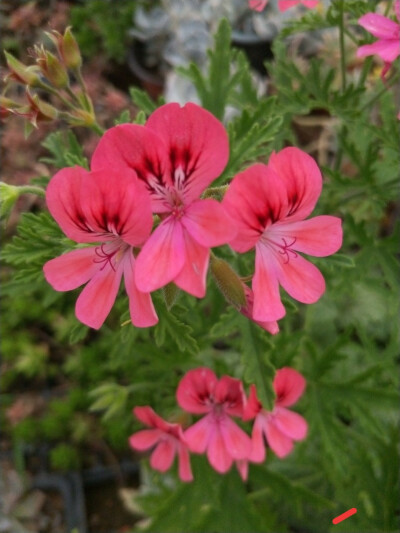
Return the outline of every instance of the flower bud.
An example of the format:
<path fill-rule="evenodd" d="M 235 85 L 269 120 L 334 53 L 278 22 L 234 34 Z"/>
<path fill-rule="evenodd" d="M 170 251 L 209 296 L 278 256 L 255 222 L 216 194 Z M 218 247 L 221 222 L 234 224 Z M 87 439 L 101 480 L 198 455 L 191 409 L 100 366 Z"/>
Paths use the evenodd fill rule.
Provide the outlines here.
<path fill-rule="evenodd" d="M 224 296 L 226 300 L 238 309 L 246 306 L 246 298 L 243 283 L 239 277 L 226 261 L 211 254 L 210 265 L 210 269 L 218 287 Z"/>
<path fill-rule="evenodd" d="M 167 309 L 170 310 L 174 305 L 180 293 L 180 289 L 172 282 L 171 282 L 162 288 L 162 291 Z"/>
<path fill-rule="evenodd" d="M 19 196 L 19 192 L 18 187 L 7 184 L 3 182 L 0 182 L 0 218 L 6 220 L 7 220 L 13 207 Z"/>
<path fill-rule="evenodd" d="M 2 95 L 0 95 L 0 118 L 2 119 L 6 117 L 16 109 L 21 105 L 11 99 L 6 97 Z"/>
<path fill-rule="evenodd" d="M 53 86 L 53 87 L 61 89 L 67 87 L 69 84 L 69 79 L 68 74 L 64 66 L 56 56 L 46 50 L 37 48 L 37 62 L 43 74 Z"/>
<path fill-rule="evenodd" d="M 34 87 L 38 87 L 43 85 L 40 79 L 39 74 L 38 68 L 35 66 L 27 66 L 18 60 L 11 54 L 5 51 L 5 55 L 6 59 L 10 72 L 6 77 L 6 79 L 12 79 L 26 85 Z"/>
<path fill-rule="evenodd" d="M 67 121 L 69 125 L 73 126 L 77 126 L 90 127 L 95 123 L 95 118 L 94 114 L 81 109 L 78 109 L 71 112 L 65 113 L 63 114 L 63 118 Z"/>
<path fill-rule="evenodd" d="M 82 59 L 80 51 L 79 46 L 74 36 L 71 31 L 71 27 L 67 27 L 63 36 L 57 31 L 54 30 L 52 33 L 46 33 L 47 35 L 52 41 L 56 47 L 59 55 L 62 60 L 67 68 L 71 69 L 75 69 L 80 68 L 82 63 Z"/>

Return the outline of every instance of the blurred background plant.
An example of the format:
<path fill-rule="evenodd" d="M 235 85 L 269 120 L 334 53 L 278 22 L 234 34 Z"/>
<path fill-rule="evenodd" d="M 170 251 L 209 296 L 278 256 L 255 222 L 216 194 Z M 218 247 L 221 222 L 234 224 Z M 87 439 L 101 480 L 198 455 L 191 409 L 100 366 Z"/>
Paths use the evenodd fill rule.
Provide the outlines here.
<path fill-rule="evenodd" d="M 127 299 L 121 295 L 105 326 L 98 333 L 78 323 L 74 315 L 75 293 L 57 293 L 43 280 L 42 265 L 71 246 L 39 199 L 15 209 L 3 242 L 2 299 L 2 454 L 11 453 L 20 472 L 36 472 L 29 450 L 47 446 L 47 469 L 59 471 L 84 470 L 99 464 L 115 464 L 132 455 L 127 444 L 129 435 L 140 427 L 130 414 L 134 405 L 152 405 L 163 417 L 176 416 L 175 387 L 184 372 L 197 366 L 209 366 L 220 375 L 227 373 L 251 383 L 258 371 L 272 377 L 275 368 L 291 365 L 303 373 L 309 384 L 298 408 L 310 425 L 310 434 L 284 462 L 269 453 L 265 465 L 250 466 L 249 482 L 244 486 L 235 471 L 223 477 L 210 470 L 201 457 L 193 460 L 195 483 L 180 485 L 174 473 L 163 476 L 153 473 L 142 461 L 140 489 L 124 496 L 147 520 L 148 531 L 292 532 L 348 531 L 350 522 L 332 526 L 332 518 L 354 505 L 359 511 L 350 519 L 352 532 L 398 531 L 399 459 L 397 447 L 398 395 L 398 212 L 399 127 L 398 118 L 398 59 L 385 83 L 379 79 L 382 65 L 379 59 L 356 60 L 355 49 L 371 38 L 355 26 L 359 17 L 375 8 L 390 14 L 393 2 L 332 0 L 328 8 L 295 15 L 274 40 L 263 83 L 265 95 L 260 98 L 246 54 L 233 48 L 229 23 L 219 23 L 207 64 L 181 64 L 176 75 L 191 80 L 198 101 L 222 121 L 231 107 L 237 114 L 227 122 L 231 150 L 229 163 L 216 185 L 221 184 L 253 161 L 267 161 L 271 152 L 289 144 L 301 147 L 318 161 L 324 176 L 324 189 L 315 214 L 335 214 L 343 219 L 345 242 L 339 254 L 316 262 L 327 282 L 327 293 L 313 306 L 300 305 L 285 296 L 288 315 L 280 322 L 281 332 L 274 338 L 252 324 L 225 301 L 210 277 L 206 299 L 196 300 L 182 292 L 172 302 L 159 290 L 154 296 L 160 323 L 152 329 L 138 330 L 127 324 Z M 117 46 L 112 3 L 92 1 L 71 6 L 71 19 L 64 14 L 64 26 L 71 24 L 84 56 L 101 44 L 110 58 L 124 62 L 122 49 L 128 42 L 132 17 L 151 17 L 152 9 L 134 14 L 133 2 L 121 2 L 121 40 Z M 81 143 L 88 131 L 78 127 L 74 132 L 52 121 L 45 140 L 26 171 L 30 186 L 43 188 L 57 168 L 87 163 L 97 134 L 91 131 L 89 144 Z M 117 106 L 104 116 L 105 99 L 101 101 L 85 77 L 97 122 L 102 127 L 134 119 L 140 123 L 160 104 L 136 87 L 129 92 L 133 100 L 128 112 Z M 317 32 L 323 27 L 329 29 L 316 56 L 305 60 L 296 40 L 298 33 Z M 251 257 L 235 255 L 227 246 L 217 252 L 243 276 L 251 274 Z M 37 14 L 45 3 L 31 2 L 21 6 L 39 20 L 32 30 L 35 40 L 45 19 Z M 6 37 L 7 49 L 25 63 L 19 39 Z M 4 182 L 17 187 L 11 162 L 4 169 Z M 42 126 L 27 141 L 39 143 Z M 8 21 L 17 19 L 18 10 L 10 10 Z M 97 29 L 85 33 L 86 23 Z M 260 367 L 254 368 L 255 354 Z"/>

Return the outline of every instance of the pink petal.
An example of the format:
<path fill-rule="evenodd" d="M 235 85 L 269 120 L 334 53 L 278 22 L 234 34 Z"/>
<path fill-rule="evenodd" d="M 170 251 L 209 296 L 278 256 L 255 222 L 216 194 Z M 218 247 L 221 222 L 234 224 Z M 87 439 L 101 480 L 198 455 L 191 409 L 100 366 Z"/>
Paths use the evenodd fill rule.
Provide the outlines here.
<path fill-rule="evenodd" d="M 193 476 L 191 468 L 188 448 L 184 444 L 180 444 L 178 448 L 179 464 L 179 476 L 181 480 L 185 482 L 189 482 L 193 480 Z"/>
<path fill-rule="evenodd" d="M 210 254 L 209 249 L 202 246 L 192 238 L 190 234 L 184 228 L 183 233 L 185 252 L 185 261 L 182 269 L 178 275 L 174 279 L 174 283 L 183 290 L 196 297 L 201 298 L 205 296 L 206 290 L 206 276 L 209 263 Z"/>
<path fill-rule="evenodd" d="M 264 9 L 268 2 L 268 0 L 249 0 L 249 5 L 250 9 L 252 9 L 258 12 L 260 12 Z"/>
<path fill-rule="evenodd" d="M 139 451 L 147 450 L 154 446 L 159 440 L 163 434 L 162 430 L 156 429 L 150 429 L 148 430 L 142 430 L 136 433 L 129 438 L 129 443 L 131 447 Z"/>
<path fill-rule="evenodd" d="M 67 291 L 72 290 L 88 282 L 96 273 L 100 269 L 99 264 L 94 262 L 95 254 L 95 247 L 90 247 L 79 249 L 68 252 L 60 256 L 45 263 L 43 269 L 46 280 L 56 291 Z"/>
<path fill-rule="evenodd" d="M 217 426 L 213 434 L 211 435 L 209 444 L 207 450 L 207 456 L 211 465 L 216 471 L 220 473 L 224 473 L 228 471 L 232 464 L 233 460 L 231 455 L 226 447 L 225 441 L 222 435 L 219 427 Z"/>
<path fill-rule="evenodd" d="M 142 292 L 137 289 L 134 278 L 135 262 L 133 255 L 130 251 L 124 259 L 124 278 L 125 288 L 129 298 L 129 307 L 132 324 L 138 327 L 149 327 L 154 325 L 158 322 L 158 318 L 152 302 L 151 294 Z"/>
<path fill-rule="evenodd" d="M 311 9 L 317 6 L 319 2 L 319 0 L 301 0 L 301 4 L 303 5 L 309 9 Z"/>
<path fill-rule="evenodd" d="M 398 40 L 379 40 L 372 44 L 362 46 L 358 48 L 357 53 L 357 57 L 363 57 L 373 55 L 377 55 L 387 62 L 392 63 L 400 54 L 400 46 Z"/>
<path fill-rule="evenodd" d="M 264 439 L 263 435 L 265 430 L 264 429 L 264 415 L 260 414 L 255 420 L 252 431 L 251 444 L 251 452 L 249 456 L 249 461 L 256 463 L 260 463 L 264 462 L 266 454 Z"/>
<path fill-rule="evenodd" d="M 388 40 L 392 39 L 396 39 L 398 44 L 400 29 L 400 25 L 388 18 L 382 15 L 375 13 L 367 13 L 358 20 L 358 24 L 362 26 L 366 30 L 374 36 L 380 39 Z"/>
<path fill-rule="evenodd" d="M 108 263 L 103 270 L 99 270 L 92 278 L 78 297 L 75 308 L 76 316 L 80 321 L 86 325 L 95 329 L 99 329 L 107 317 L 115 301 L 121 281 L 123 269 L 119 267 L 115 272 Z"/>
<path fill-rule="evenodd" d="M 285 184 L 270 168 L 262 164 L 255 164 L 236 176 L 231 183 L 224 197 L 222 204 L 234 221 L 237 231 L 237 235 L 229 244 L 236 251 L 242 253 L 247 251 L 254 247 L 267 226 L 283 217 L 287 211 L 287 194 Z"/>
<path fill-rule="evenodd" d="M 215 200 L 211 199 L 193 201 L 185 210 L 185 214 L 182 218 L 182 224 L 196 241 L 203 246 L 208 247 L 213 247 L 225 244 L 233 239 L 237 232 L 233 221 L 229 216 L 223 206 Z"/>
<path fill-rule="evenodd" d="M 246 460 L 236 460 L 235 463 L 238 471 L 241 477 L 244 482 L 247 481 L 248 475 L 248 461 Z"/>
<path fill-rule="evenodd" d="M 291 249 L 318 257 L 328 256 L 338 251 L 342 244 L 343 232 L 342 234 L 341 219 L 331 216 L 318 216 L 307 220 L 295 222 L 286 222 L 274 225 L 270 232 L 272 240 L 276 240 L 285 239 L 287 243 L 295 239 Z"/>
<path fill-rule="evenodd" d="M 273 321 L 282 318 L 285 314 L 285 309 L 281 301 L 279 290 L 277 263 L 269 249 L 265 245 L 259 244 L 256 248 L 255 274 L 253 278 L 252 285 L 254 296 L 253 318 L 257 321 Z"/>
<path fill-rule="evenodd" d="M 60 226 L 66 236 L 75 241 L 80 243 L 93 242 L 99 241 L 98 235 L 93 235 L 85 223 L 86 218 L 81 205 L 81 192 L 84 180 L 89 174 L 85 169 L 76 166 L 63 169 L 56 173 L 50 181 L 46 191 L 46 201 L 49 211 Z"/>
<path fill-rule="evenodd" d="M 258 321 L 254 320 L 253 315 L 254 298 L 254 294 L 252 290 L 248 286 L 243 283 L 243 287 L 245 292 L 247 306 L 241 308 L 240 311 L 243 315 L 253 321 L 263 329 L 267 331 L 273 335 L 277 334 L 279 331 L 279 327 L 277 321 Z"/>
<path fill-rule="evenodd" d="M 167 148 L 169 168 L 176 189 L 183 190 L 185 203 L 189 203 L 200 195 L 212 181 L 221 174 L 227 163 L 229 155 L 229 144 L 227 134 L 222 124 L 209 112 L 194 103 L 188 103 L 182 107 L 175 103 L 171 103 L 158 108 L 148 119 L 145 128 L 153 131 L 162 138 Z"/>
<path fill-rule="evenodd" d="M 165 198 L 159 191 L 172 184 L 168 170 L 169 160 L 167 148 L 158 134 L 143 126 L 128 124 L 122 124 L 109 129 L 101 138 L 92 156 L 91 165 L 92 170 L 110 169 L 116 169 L 121 176 L 127 171 L 130 176 L 133 169 L 139 179 L 146 184 L 151 195 L 153 211 L 158 213 L 170 211 L 170 205 L 165 203 Z"/>
<path fill-rule="evenodd" d="M 282 407 L 277 407 L 279 408 L 275 408 L 273 415 L 276 426 L 280 431 L 288 437 L 294 440 L 302 440 L 307 436 L 308 425 L 305 419 L 300 415 L 287 409 Z"/>
<path fill-rule="evenodd" d="M 306 381 L 300 373 L 294 369 L 289 367 L 284 367 L 277 371 L 273 382 L 273 386 L 276 394 L 276 399 L 275 406 L 287 407 L 296 403 L 303 393 L 306 385 Z"/>
<path fill-rule="evenodd" d="M 292 298 L 301 302 L 309 304 L 318 301 L 325 291 L 325 282 L 323 277 L 317 267 L 299 255 L 295 257 L 290 256 L 288 263 L 284 262 L 283 256 L 278 257 L 280 268 L 278 271 L 278 278 L 280 283 Z"/>
<path fill-rule="evenodd" d="M 238 379 L 228 376 L 224 376 L 218 381 L 213 395 L 215 403 L 224 404 L 224 411 L 233 416 L 237 416 L 241 417 L 243 413 L 243 408 L 245 397 L 242 382 Z"/>
<path fill-rule="evenodd" d="M 209 443 L 211 438 L 215 431 L 215 421 L 211 414 L 204 417 L 188 428 L 184 433 L 184 437 L 190 451 L 197 453 L 204 453 Z"/>
<path fill-rule="evenodd" d="M 135 274 L 135 282 L 138 289 L 143 292 L 151 292 L 165 285 L 176 278 L 182 269 L 185 261 L 185 251 L 183 235 L 183 229 L 181 223 L 172 217 L 167 217 L 154 231 L 144 245 L 136 259 Z"/>
<path fill-rule="evenodd" d="M 82 180 L 80 201 L 86 224 L 90 227 L 93 232 L 97 232 L 101 237 L 108 233 L 120 236 L 124 241 L 133 246 L 141 245 L 150 234 L 153 222 L 152 218 L 150 196 L 143 183 L 138 180 L 134 172 L 126 168 L 122 173 L 110 168 L 92 172 Z"/>
<path fill-rule="evenodd" d="M 159 416 L 154 411 L 151 407 L 147 406 L 138 406 L 133 409 L 133 412 L 137 419 L 147 426 L 159 429 L 164 432 L 168 432 L 170 428 L 171 424 L 168 423 Z"/>
<path fill-rule="evenodd" d="M 166 472 L 171 466 L 173 462 L 176 450 L 175 442 L 171 439 L 167 439 L 161 441 L 157 446 L 153 452 L 150 459 L 150 464 L 152 468 L 158 471 L 162 472 Z"/>
<path fill-rule="evenodd" d="M 213 371 L 205 367 L 191 370 L 186 373 L 181 380 L 178 386 L 176 394 L 177 402 L 181 408 L 190 413 L 197 414 L 201 414 L 208 413 L 211 409 L 208 402 L 213 395 L 218 381 Z"/>
<path fill-rule="evenodd" d="M 322 186 L 322 178 L 321 173 L 314 159 L 300 149 L 293 147 L 286 147 L 278 153 L 273 153 L 270 158 L 268 166 L 272 168 L 284 182 L 286 188 L 288 205 L 285 218 L 295 221 L 301 220 L 307 217 L 313 210 L 321 192 Z"/>
<path fill-rule="evenodd" d="M 278 7 L 281 12 L 283 12 L 299 4 L 300 0 L 279 0 L 278 3 Z"/>
<path fill-rule="evenodd" d="M 262 405 L 259 401 L 257 396 L 256 387 L 253 383 L 250 387 L 250 391 L 249 396 L 245 405 L 243 415 L 243 420 L 248 421 L 252 419 L 261 411 Z"/>
<path fill-rule="evenodd" d="M 287 436 L 280 431 L 275 424 L 275 423 L 272 417 L 265 425 L 265 432 L 268 443 L 270 447 L 278 457 L 283 458 L 291 452 L 293 448 L 293 441 Z"/>
<path fill-rule="evenodd" d="M 249 436 L 227 416 L 220 420 L 220 430 L 226 449 L 233 459 L 248 459 L 252 448 Z"/>

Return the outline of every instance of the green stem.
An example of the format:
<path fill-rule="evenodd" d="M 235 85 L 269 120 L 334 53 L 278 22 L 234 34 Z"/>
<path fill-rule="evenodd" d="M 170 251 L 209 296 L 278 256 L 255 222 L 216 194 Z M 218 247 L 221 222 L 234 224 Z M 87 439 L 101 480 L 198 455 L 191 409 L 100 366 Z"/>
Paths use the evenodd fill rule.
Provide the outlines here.
<path fill-rule="evenodd" d="M 24 185 L 26 186 L 20 186 L 19 185 L 18 190 L 20 194 L 34 194 L 41 197 L 45 198 L 45 190 L 40 187 L 36 186 Z"/>
<path fill-rule="evenodd" d="M 96 122 L 90 126 L 91 129 L 100 136 L 102 136 L 104 133 L 104 129 Z"/>
<path fill-rule="evenodd" d="M 340 19 L 339 23 L 340 39 L 340 53 L 341 75 L 341 84 L 342 92 L 344 92 L 346 88 L 346 71 L 345 52 L 344 33 L 345 35 L 344 20 L 344 0 L 341 0 L 340 7 Z"/>

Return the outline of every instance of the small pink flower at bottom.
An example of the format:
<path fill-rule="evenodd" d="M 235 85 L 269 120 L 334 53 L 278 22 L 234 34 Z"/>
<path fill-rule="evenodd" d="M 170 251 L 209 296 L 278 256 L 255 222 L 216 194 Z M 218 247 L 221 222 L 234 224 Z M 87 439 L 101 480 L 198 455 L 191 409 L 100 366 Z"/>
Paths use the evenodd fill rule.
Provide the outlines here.
<path fill-rule="evenodd" d="M 255 11 L 260 12 L 264 9 L 268 2 L 268 0 L 249 0 L 248 2 L 250 9 L 254 10 Z"/>
<path fill-rule="evenodd" d="M 158 319 L 149 293 L 139 291 L 134 280 L 136 263 L 132 248 L 142 245 L 151 232 L 152 220 L 149 195 L 133 172 L 118 173 L 110 168 L 89 172 L 83 168 L 77 166 L 62 169 L 51 179 L 46 192 L 46 201 L 50 212 L 68 238 L 79 243 L 97 243 L 97 246 L 88 246 L 71 251 L 49 261 L 43 267 L 45 278 L 56 291 L 69 291 L 86 284 L 77 301 L 75 310 L 78 320 L 90 327 L 99 329 L 108 315 L 114 303 L 123 277 L 125 282 L 125 288 L 129 298 L 129 306 L 132 323 L 138 327 L 146 327 L 154 325 Z"/>
<path fill-rule="evenodd" d="M 309 9 L 311 9 L 315 7 L 319 4 L 319 0 L 279 0 L 278 3 L 278 7 L 281 12 L 283 12 L 295 6 L 299 5 L 299 4 L 304 6 Z"/>
<path fill-rule="evenodd" d="M 244 395 L 241 381 L 224 375 L 219 381 L 212 370 L 205 368 L 199 368 L 190 371 L 182 378 L 177 390 L 177 400 L 180 407 L 193 414 L 204 414 L 205 416 L 185 431 L 184 435 L 189 447 L 190 451 L 201 454 L 205 452 L 212 467 L 221 474 L 229 470 L 233 462 L 247 459 L 251 450 L 251 441 L 248 435 L 232 421 L 231 416 L 241 417 L 243 413 Z"/>
<path fill-rule="evenodd" d="M 150 462 L 151 467 L 161 472 L 166 472 L 172 465 L 175 455 L 178 454 L 179 467 L 179 476 L 182 481 L 189 482 L 193 480 L 188 449 L 180 424 L 169 423 L 165 421 L 154 412 L 152 408 L 146 406 L 142 407 L 135 407 L 133 411 L 136 417 L 143 423 L 151 428 L 139 431 L 130 437 L 129 442 L 132 448 L 139 451 L 144 451 L 156 447 L 151 455 Z"/>
<path fill-rule="evenodd" d="M 244 420 L 255 418 L 252 434 L 252 450 L 249 458 L 250 462 L 261 463 L 265 458 L 265 451 L 264 436 L 269 446 L 279 458 L 283 458 L 291 452 L 293 447 L 293 441 L 302 440 L 306 437 L 308 426 L 304 418 L 298 414 L 285 408 L 296 403 L 303 393 L 305 386 L 305 380 L 301 374 L 292 368 L 285 367 L 277 371 L 273 384 L 276 395 L 276 399 L 273 411 L 269 412 L 263 408 L 257 397 L 255 384 L 251 386 L 249 398 L 245 408 Z"/>

